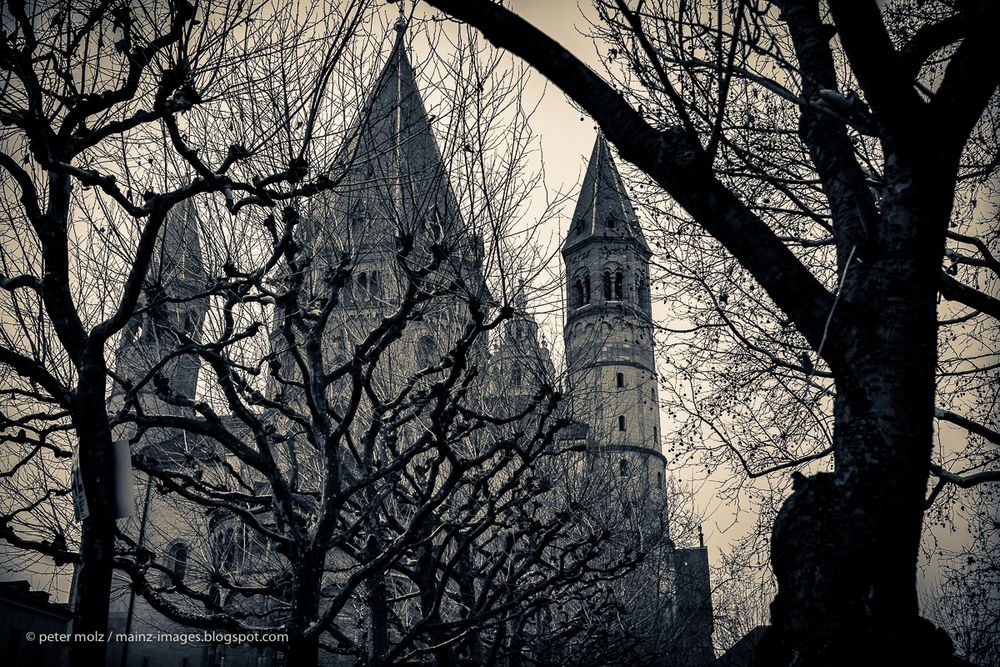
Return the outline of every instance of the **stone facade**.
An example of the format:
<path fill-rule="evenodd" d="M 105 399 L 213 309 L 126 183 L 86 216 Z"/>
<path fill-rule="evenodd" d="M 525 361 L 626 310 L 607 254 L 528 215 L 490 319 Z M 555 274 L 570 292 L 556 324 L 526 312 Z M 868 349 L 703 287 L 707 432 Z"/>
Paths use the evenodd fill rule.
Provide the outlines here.
<path fill-rule="evenodd" d="M 626 585 L 641 587 L 661 622 L 689 628 L 682 643 L 686 662 L 671 656 L 671 664 L 695 667 L 711 657 L 711 613 L 706 550 L 674 550 L 666 523 L 666 461 L 660 450 L 660 427 L 649 282 L 650 251 L 603 136 L 598 136 L 563 251 L 568 299 L 564 332 L 568 402 L 566 440 L 579 440 L 579 463 L 567 467 L 567 485 L 598 479 L 596 496 L 609 517 L 656 551 L 656 568 L 640 570 Z M 431 279 L 460 286 L 392 343 L 383 381 L 390 385 L 438 363 L 462 333 L 472 303 L 487 307 L 493 302 L 482 275 L 483 243 L 463 222 L 408 60 L 401 29 L 389 59 L 333 166 L 346 170 L 337 190 L 310 203 L 297 240 L 311 259 L 301 287 L 319 300 L 328 294 L 330 277 L 348 262 L 351 274 L 336 286 L 339 301 L 328 330 L 340 332 L 323 340 L 327 359 L 339 364 L 376 324 L 397 306 L 408 285 L 398 262 L 400 237 L 412 241 L 408 256 L 415 265 L 430 260 L 439 244 L 448 245 L 448 257 Z M 166 350 L 177 348 L 171 329 L 197 339 L 205 326 L 208 302 L 194 298 L 207 281 L 194 208 L 188 205 L 167 221 L 149 288 L 167 299 L 160 311 L 136 317 L 123 335 L 116 370 L 129 383 L 140 381 Z M 187 563 L 200 559 L 224 568 L 264 567 L 268 560 L 236 532 L 238 525 L 214 514 L 192 517 L 161 492 L 161 488 L 140 475 L 136 484 L 145 494 L 125 529 L 164 571 L 165 583 L 183 583 Z M 484 340 L 473 352 L 479 363 L 492 369 L 478 390 L 513 414 L 530 402 L 540 384 L 556 382 L 549 351 L 521 293 L 515 302 L 515 316 L 496 335 L 492 352 Z M 272 651 L 208 645 L 160 649 L 146 645 L 117 648 L 112 658 L 122 665 L 212 665 L 251 662 L 265 667 L 281 659 Z M 161 616 L 119 577 L 112 614 L 113 631 L 185 631 Z M 183 466 L 194 457 L 205 462 L 218 454 L 213 448 L 167 428 L 146 432 L 136 453 Z M 197 396 L 199 363 L 183 354 L 160 367 L 157 382 L 182 396 Z M 168 404 L 146 391 L 139 401 L 151 411 L 182 416 L 191 409 Z M 283 373 L 291 372 L 277 318 L 271 323 L 273 348 Z M 287 403 L 302 400 L 286 387 L 270 386 L 271 393 Z M 130 387 L 116 384 L 110 399 L 112 407 L 120 403 Z M 234 553 L 256 556 L 248 562 L 232 562 Z M 300 437 L 289 424 L 289 439 Z"/>

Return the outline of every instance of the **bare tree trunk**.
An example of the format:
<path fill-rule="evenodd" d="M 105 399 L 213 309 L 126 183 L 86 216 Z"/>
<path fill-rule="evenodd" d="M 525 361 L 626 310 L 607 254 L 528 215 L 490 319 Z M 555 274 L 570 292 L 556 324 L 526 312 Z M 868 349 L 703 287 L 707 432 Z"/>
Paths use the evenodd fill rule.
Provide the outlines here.
<path fill-rule="evenodd" d="M 366 649 L 367 657 L 367 664 L 372 666 L 382 664 L 389 647 L 388 627 L 389 619 L 389 610 L 387 589 L 383 571 L 376 571 L 367 577 L 365 584 L 369 616 L 368 636 Z M 380 541 L 373 531 L 369 535 L 366 547 L 366 559 L 370 560 L 376 558 L 380 551 Z"/>
<path fill-rule="evenodd" d="M 286 664 L 307 667 L 313 667 L 318 664 L 319 648 L 319 636 L 315 633 L 306 636 L 306 630 L 318 617 L 324 558 L 310 551 L 300 560 L 293 576 L 292 589 L 292 610 L 289 626 L 289 639 Z"/>
<path fill-rule="evenodd" d="M 471 549 L 462 555 L 460 560 L 458 582 L 461 602 L 467 614 L 472 614 L 475 606 L 476 597 L 475 584 L 475 572 Z M 484 651 L 480 629 L 471 629 L 468 634 L 468 638 L 464 643 L 469 652 L 469 659 L 472 664 L 480 665 L 484 664 Z"/>
<path fill-rule="evenodd" d="M 947 218 L 941 207 L 951 207 L 947 192 L 935 191 L 933 178 L 911 178 L 908 187 L 886 198 L 879 230 L 860 262 L 849 265 L 840 307 L 854 329 L 844 341 L 844 366 L 838 370 L 835 410 L 835 472 L 799 479 L 777 518 L 773 532 L 772 561 L 780 589 L 772 607 L 772 625 L 757 656 L 757 665 L 947 664 L 952 649 L 947 635 L 919 616 L 915 572 L 932 445 L 935 382 L 937 277 Z M 913 191 L 923 191 L 926 197 L 916 198 Z"/>
<path fill-rule="evenodd" d="M 428 542 L 420 550 L 420 555 L 418 561 L 418 576 L 417 581 L 420 593 L 421 614 L 428 622 L 432 626 L 439 624 L 441 620 L 440 614 L 436 604 L 438 585 L 445 586 L 447 582 L 443 581 L 438 584 L 436 576 L 436 559 L 433 544 Z M 433 630 L 428 634 L 431 645 L 436 647 L 433 652 L 435 667 L 450 667 L 455 664 L 450 645 L 445 644 L 446 637 L 438 630 Z"/>
<path fill-rule="evenodd" d="M 106 371 L 102 359 L 92 359 L 81 367 L 74 420 L 79 440 L 80 466 L 89 514 L 83 523 L 79 568 L 77 575 L 77 602 L 72 632 L 88 636 L 88 641 L 75 641 L 71 646 L 70 663 L 75 667 L 87 667 L 104 664 L 107 644 L 105 640 L 108 625 L 115 533 L 114 459 L 112 448 L 112 434 L 108 425 L 104 401 Z"/>
<path fill-rule="evenodd" d="M 524 650 L 524 644 L 522 636 L 524 626 L 521 614 L 517 614 L 510 619 L 507 623 L 511 627 L 510 636 L 510 648 L 508 662 L 508 667 L 521 667 L 522 663 L 521 657 Z"/>

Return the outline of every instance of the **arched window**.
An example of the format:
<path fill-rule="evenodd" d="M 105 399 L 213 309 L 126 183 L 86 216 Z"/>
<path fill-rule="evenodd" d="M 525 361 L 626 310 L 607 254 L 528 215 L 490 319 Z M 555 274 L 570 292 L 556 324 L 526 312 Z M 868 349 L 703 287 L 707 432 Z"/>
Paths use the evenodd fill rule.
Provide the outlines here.
<path fill-rule="evenodd" d="M 177 580 L 183 582 L 186 572 L 186 568 L 188 560 L 188 547 L 182 542 L 175 542 L 168 548 L 167 553 L 166 566 L 173 574 Z"/>
<path fill-rule="evenodd" d="M 425 368 L 436 364 L 439 360 L 437 344 L 433 337 L 427 335 L 422 337 L 417 341 L 416 352 L 416 360 L 418 368 Z"/>
<path fill-rule="evenodd" d="M 653 439 L 654 445 L 658 443 L 658 432 L 657 427 L 653 426 Z"/>
<path fill-rule="evenodd" d="M 615 229 L 616 225 L 616 220 L 613 215 L 609 215 L 606 219 L 606 225 L 607 229 Z"/>
<path fill-rule="evenodd" d="M 381 271 L 375 270 L 368 272 L 368 283 L 367 288 L 368 296 L 374 299 L 380 299 L 383 295 L 383 284 Z"/>
<path fill-rule="evenodd" d="M 356 277 L 355 282 L 355 286 L 353 294 L 356 303 L 360 303 L 364 301 L 368 291 L 369 277 L 368 272 L 360 272 Z"/>
<path fill-rule="evenodd" d="M 358 199 L 352 207 L 349 214 L 349 217 L 351 225 L 354 230 L 360 230 L 364 228 L 366 217 L 366 209 L 364 203 Z M 369 178 L 375 177 L 373 173 Z"/>
<path fill-rule="evenodd" d="M 661 472 L 657 472 L 657 482 L 659 487 L 663 487 L 663 473 Z"/>
<path fill-rule="evenodd" d="M 623 372 L 617 372 L 616 375 L 616 387 L 620 389 L 625 387 L 625 377 Z"/>
<path fill-rule="evenodd" d="M 444 236 L 444 228 L 442 222 L 442 217 L 437 206 L 435 205 L 430 218 L 430 222 L 425 222 L 425 226 L 432 241 L 441 241 Z"/>
<path fill-rule="evenodd" d="M 159 327 L 149 318 L 144 318 L 143 324 L 141 324 L 137 334 L 137 340 L 145 345 L 155 345 L 159 339 Z"/>
<path fill-rule="evenodd" d="M 513 387 L 520 387 L 522 383 L 522 378 L 521 369 L 519 365 L 514 365 L 511 370 L 511 383 Z"/>
<path fill-rule="evenodd" d="M 623 287 L 623 276 L 620 270 L 611 271 L 606 269 L 603 276 L 604 297 L 606 302 L 617 301 L 622 301 Z"/>
<path fill-rule="evenodd" d="M 227 570 L 232 571 L 236 561 L 237 553 L 236 530 L 230 529 L 225 532 L 223 540 L 223 557 L 222 561 L 223 567 Z"/>
<path fill-rule="evenodd" d="M 626 430 L 625 425 L 625 417 L 624 415 L 620 415 L 619 417 L 618 415 L 618 429 L 620 432 L 624 432 Z"/>
<path fill-rule="evenodd" d="M 628 472 L 628 461 L 624 458 L 619 461 L 619 471 L 621 476 L 627 476 Z"/>
<path fill-rule="evenodd" d="M 342 290 L 341 301 L 344 306 L 363 306 L 375 299 L 383 297 L 383 283 L 381 271 L 371 270 L 373 271 L 361 271 L 352 276 Z"/>
<path fill-rule="evenodd" d="M 585 225 L 585 219 L 581 216 L 576 222 L 575 234 L 579 235 L 583 234 Z"/>
<path fill-rule="evenodd" d="M 589 273 L 584 272 L 578 275 L 573 284 L 573 293 L 571 297 L 571 306 L 574 308 L 579 308 L 589 304 L 591 300 L 591 286 Z"/>
<path fill-rule="evenodd" d="M 648 314 L 650 314 L 650 298 L 648 282 L 642 274 L 636 272 L 635 276 L 636 294 L 637 304 L 642 310 Z"/>

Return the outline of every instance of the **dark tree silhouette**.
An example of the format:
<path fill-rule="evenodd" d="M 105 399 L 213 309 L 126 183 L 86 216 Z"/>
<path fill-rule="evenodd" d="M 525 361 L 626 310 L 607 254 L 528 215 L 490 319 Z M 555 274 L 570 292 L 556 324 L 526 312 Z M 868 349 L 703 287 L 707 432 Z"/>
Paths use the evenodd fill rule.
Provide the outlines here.
<path fill-rule="evenodd" d="M 957 236 L 950 229 L 963 182 L 990 178 L 997 163 L 993 111 L 1000 74 L 980 67 L 997 58 L 998 9 L 992 3 L 777 2 L 772 6 L 740 2 L 699 3 L 599 2 L 597 32 L 613 38 L 608 56 L 624 59 L 622 85 L 611 85 L 551 39 L 500 5 L 486 1 L 428 0 L 430 4 L 480 29 L 490 41 L 524 58 L 592 116 L 617 149 L 677 202 L 703 233 L 710 234 L 756 283 L 803 343 L 799 356 L 775 355 L 775 366 L 831 380 L 833 471 L 798 477 L 774 524 L 770 557 L 779 587 L 759 657 L 760 664 L 801 664 L 944 663 L 952 650 L 947 637 L 918 616 L 916 566 L 929 477 L 961 484 L 995 481 L 997 473 L 989 469 L 952 480 L 931 458 L 936 414 L 987 440 L 996 437 L 994 417 L 966 421 L 958 411 L 936 411 L 935 379 L 939 356 L 937 302 L 939 297 L 993 319 L 1000 315 L 993 274 L 986 270 L 985 280 L 943 265 L 991 264 L 990 237 Z M 795 121 L 767 135 L 753 116 L 736 123 L 730 109 L 753 111 L 741 96 L 750 87 L 761 97 L 757 113 Z M 755 191 L 730 168 L 740 161 L 750 173 L 763 174 Z M 948 237 L 979 255 L 945 249 Z M 809 253 L 811 246 L 828 246 L 829 253 Z M 778 469 L 799 465 L 795 455 Z"/>
<path fill-rule="evenodd" d="M 84 3 L 13 2 L 2 5 L 3 35 L 0 39 L 0 119 L 2 142 L 4 264 L 0 281 L 4 293 L 5 327 L 0 359 L 10 383 L 4 394 L 11 419 L 4 423 L 4 440 L 13 446 L 10 476 L 31 461 L 69 457 L 75 442 L 89 514 L 82 522 L 79 551 L 67 551 L 67 534 L 29 520 L 28 531 L 17 531 L 18 516 L 66 494 L 53 481 L 25 492 L 26 503 L 6 505 L 0 536 L 14 547 L 34 550 L 78 567 L 75 630 L 80 633 L 106 633 L 114 552 L 116 512 L 112 423 L 105 405 L 109 386 L 108 343 L 127 325 L 140 299 L 163 223 L 174 208 L 195 195 L 219 192 L 233 214 L 249 204 L 271 205 L 328 186 L 309 179 L 307 159 L 315 117 L 331 67 L 337 62 L 346 40 L 368 9 L 365 2 L 344 9 L 317 6 L 304 21 L 295 20 L 295 7 L 225 3 L 200 8 L 184 0 L 141 3 Z M 299 57 L 298 78 L 263 112 L 255 96 Z M 81 641 L 72 647 L 72 664 L 103 664 L 106 643 Z M 318 29 L 332 37 L 324 46 L 312 38 Z"/>
<path fill-rule="evenodd" d="M 200 17 L 188 7 L 151 7 L 141 20 L 143 33 L 157 27 L 155 9 L 175 20 L 161 56 L 144 55 L 150 81 L 72 130 L 60 163 L 47 162 L 52 145 L 31 141 L 29 122 L 63 122 L 63 68 L 59 29 L 41 31 L 48 9 L 18 17 L 17 44 L 45 35 L 55 113 L 20 116 L 18 92 L 28 105 L 35 87 L 10 85 L 2 106 L 11 144 L 23 150 L 31 175 L 3 154 L 21 204 L 7 204 L 8 238 L 28 232 L 22 253 L 5 253 L 4 345 L 5 381 L 3 539 L 19 552 L 80 565 L 77 632 L 106 632 L 111 590 L 128 600 L 126 633 L 138 608 L 167 628 L 283 633 L 288 640 L 260 640 L 296 665 L 316 664 L 322 651 L 371 665 L 432 660 L 437 664 L 516 664 L 527 655 L 548 665 L 587 658 L 621 662 L 650 653 L 643 632 L 659 647 L 671 641 L 663 623 L 669 548 L 660 501 L 608 508 L 609 489 L 633 491 L 617 470 L 589 471 L 578 440 L 565 439 L 559 381 L 526 308 L 530 279 L 541 269 L 528 265 L 530 235 L 511 232 L 538 180 L 525 165 L 533 147 L 528 112 L 519 104 L 524 75 L 469 35 L 443 69 L 451 74 L 435 91 L 443 100 L 428 114 L 406 55 L 403 23 L 379 76 L 369 54 L 386 36 L 358 34 L 364 3 L 342 16 L 329 7 L 299 17 L 294 6 Z M 116 524 L 114 442 L 127 441 L 139 484 L 133 517 Z M 89 515 L 78 536 L 70 513 L 67 463 L 74 449 L 77 434 Z M 126 8 L 107 14 L 95 6 L 80 34 L 105 48 L 99 31 L 138 19 Z M 51 180 L 67 178 L 65 200 L 36 219 L 30 205 Z M 76 644 L 73 664 L 101 664 L 105 643 Z M 157 69 L 181 68 L 179 92 L 163 88 Z M 46 279 L 77 301 L 49 305 Z M 38 252 L 63 256 L 63 271 L 53 277 Z M 319 92 L 330 85 L 354 110 L 346 112 Z M 447 140 L 442 151 L 430 129 L 434 118 Z M 96 86 L 115 81 L 113 68 L 101 71 Z M 149 187 L 141 205 L 132 202 L 140 184 Z M 86 323 L 70 332 L 63 317 Z M 73 357 L 80 335 L 87 350 Z"/>

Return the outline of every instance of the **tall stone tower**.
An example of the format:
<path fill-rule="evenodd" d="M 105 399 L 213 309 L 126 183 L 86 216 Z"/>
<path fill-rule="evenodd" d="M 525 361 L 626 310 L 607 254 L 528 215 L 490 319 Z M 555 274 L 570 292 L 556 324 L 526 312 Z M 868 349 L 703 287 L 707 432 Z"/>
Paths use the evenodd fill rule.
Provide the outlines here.
<path fill-rule="evenodd" d="M 567 307 L 564 334 L 572 420 L 586 427 L 587 464 L 584 485 L 611 529 L 612 540 L 624 548 L 659 554 L 613 585 L 620 600 L 627 600 L 637 622 L 651 623 L 660 629 L 662 639 L 647 646 L 649 661 L 674 667 L 700 667 L 712 662 L 712 612 L 707 549 L 703 546 L 676 549 L 669 535 L 665 479 L 666 461 L 660 450 L 660 428 L 649 281 L 650 250 L 603 135 L 598 134 L 569 231 L 562 248 L 567 280 Z"/>
<path fill-rule="evenodd" d="M 597 136 L 570 228 L 562 249 L 566 270 L 568 296 L 564 337 L 573 419 L 589 425 L 588 451 L 591 465 L 604 473 L 627 497 L 607 500 L 628 505 L 640 502 L 657 506 L 661 517 L 665 495 L 665 461 L 659 445 L 660 425 L 654 360 L 649 281 L 650 251 L 603 135 Z"/>
<path fill-rule="evenodd" d="M 318 303 L 331 294 L 325 279 L 331 269 L 346 260 L 351 272 L 323 338 L 330 359 L 337 364 L 388 314 L 399 308 L 411 286 L 407 277 L 419 268 L 431 265 L 434 254 L 443 257 L 435 270 L 422 279 L 421 290 L 441 286 L 448 295 L 420 305 L 421 317 L 408 323 L 401 339 L 392 344 L 391 361 L 380 365 L 381 379 L 388 387 L 421 368 L 436 365 L 461 335 L 469 316 L 468 303 L 490 301 L 481 270 L 483 241 L 463 220 L 445 163 L 432 130 L 434 116 L 427 113 L 405 44 L 405 21 L 396 23 L 396 38 L 389 57 L 357 119 L 352 124 L 329 172 L 339 186 L 309 203 L 298 237 L 309 260 L 305 289 Z M 278 341 L 278 349 L 288 342 Z"/>
<path fill-rule="evenodd" d="M 117 351 L 115 366 L 116 372 L 130 383 L 147 382 L 137 397 L 153 414 L 178 414 L 181 409 L 158 397 L 155 389 L 190 399 L 195 398 L 200 362 L 193 354 L 174 356 L 163 363 L 153 378 L 146 378 L 150 371 L 180 347 L 183 335 L 198 341 L 201 335 L 209 305 L 207 298 L 197 298 L 206 289 L 208 280 L 202 253 L 197 214 L 193 204 L 189 201 L 174 208 L 165 219 L 146 280 L 139 314 L 131 319 L 124 329 Z M 116 382 L 111 395 L 112 408 L 121 400 L 126 389 Z"/>
<path fill-rule="evenodd" d="M 138 310 L 123 330 L 114 365 L 116 373 L 126 384 L 114 382 L 108 404 L 112 411 L 122 406 L 130 389 L 135 388 L 135 402 L 146 415 L 194 416 L 194 409 L 178 404 L 197 397 L 201 358 L 192 354 L 176 354 L 184 345 L 184 339 L 201 340 L 210 301 L 202 295 L 208 287 L 209 276 L 203 256 L 198 215 L 194 204 L 189 200 L 173 208 L 165 220 L 150 265 Z M 133 482 L 136 514 L 120 524 L 122 531 L 177 577 L 177 581 L 184 581 L 190 563 L 206 561 L 205 553 L 212 553 L 212 543 L 204 539 L 210 527 L 206 513 L 194 512 L 176 497 L 158 488 L 153 478 L 135 470 Z M 174 428 L 150 428 L 133 445 L 132 454 L 146 457 L 160 468 L 204 473 L 211 447 L 206 440 Z M 109 630 L 122 633 L 185 632 L 190 630 L 165 618 L 134 590 L 128 576 L 116 571 L 113 581 L 112 601 L 109 610 Z M 191 644 L 183 646 L 150 642 L 114 642 L 109 650 L 108 665 L 204 664 L 205 648 Z M 131 439 L 137 435 L 134 426 L 126 425 L 117 428 L 116 438 Z M 150 571 L 152 585 L 170 586 L 169 578 Z"/>

